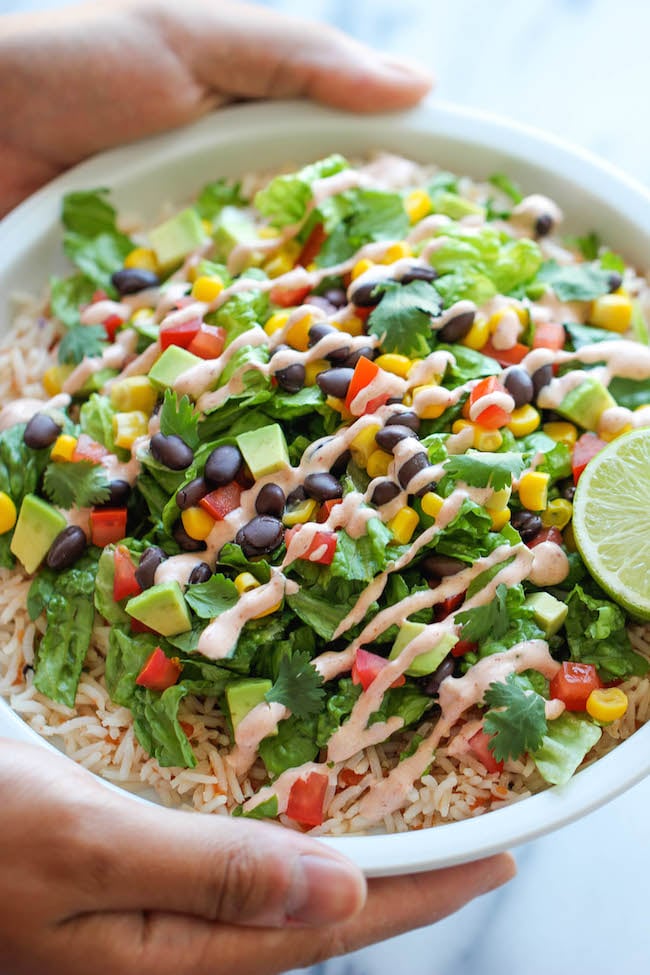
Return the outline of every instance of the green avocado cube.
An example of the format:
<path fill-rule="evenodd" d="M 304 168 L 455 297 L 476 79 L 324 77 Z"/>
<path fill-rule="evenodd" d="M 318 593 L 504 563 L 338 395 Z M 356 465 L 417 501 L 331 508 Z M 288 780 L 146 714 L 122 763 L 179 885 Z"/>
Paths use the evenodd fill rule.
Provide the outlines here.
<path fill-rule="evenodd" d="M 534 620 L 543 631 L 547 638 L 556 634 L 564 623 L 568 614 L 568 605 L 546 592 L 536 592 L 528 596 L 522 605 L 532 611 Z"/>
<path fill-rule="evenodd" d="M 49 549 L 56 538 L 67 526 L 66 518 L 50 504 L 32 494 L 27 494 L 23 500 L 10 546 L 10 550 L 22 564 L 27 573 L 33 573 L 38 567 L 47 554 Z"/>
<path fill-rule="evenodd" d="M 215 243 L 215 256 L 219 259 L 226 260 L 233 249 L 240 244 L 247 243 L 258 238 L 256 228 L 251 220 L 237 207 L 225 206 L 214 222 L 212 235 Z"/>
<path fill-rule="evenodd" d="M 186 350 L 178 346 L 170 345 L 165 350 L 152 367 L 148 375 L 149 380 L 156 390 L 162 392 L 167 388 L 171 388 L 182 373 L 204 361 Z"/>
<path fill-rule="evenodd" d="M 607 389 L 595 379 L 588 377 L 578 386 L 565 395 L 556 411 L 572 422 L 589 431 L 596 431 L 600 416 L 605 410 L 617 406 L 616 402 Z"/>
<path fill-rule="evenodd" d="M 282 429 L 278 424 L 274 423 L 264 427 L 241 434 L 236 437 L 237 444 L 255 480 L 287 468 L 290 464 L 286 441 Z"/>
<path fill-rule="evenodd" d="M 265 696 L 272 687 L 271 680 L 261 679 L 243 679 L 230 684 L 226 687 L 225 694 L 233 729 L 235 729 L 247 714 L 256 706 L 265 700 Z"/>
<path fill-rule="evenodd" d="M 433 673 L 442 662 L 456 643 L 458 638 L 450 633 L 442 635 L 431 649 L 416 656 L 405 672 L 407 675 L 416 677 L 423 676 Z M 394 660 L 412 640 L 426 629 L 426 624 L 414 622 L 407 620 L 401 627 L 389 655 L 389 660 Z"/>
<path fill-rule="evenodd" d="M 198 214 L 193 208 L 187 208 L 150 231 L 149 240 L 159 265 L 164 270 L 179 264 L 191 253 L 209 240 Z"/>
<path fill-rule="evenodd" d="M 171 636 L 191 630 L 191 621 L 183 593 L 177 581 L 171 580 L 151 587 L 128 601 L 125 608 L 128 614 L 153 630 L 165 636 Z"/>

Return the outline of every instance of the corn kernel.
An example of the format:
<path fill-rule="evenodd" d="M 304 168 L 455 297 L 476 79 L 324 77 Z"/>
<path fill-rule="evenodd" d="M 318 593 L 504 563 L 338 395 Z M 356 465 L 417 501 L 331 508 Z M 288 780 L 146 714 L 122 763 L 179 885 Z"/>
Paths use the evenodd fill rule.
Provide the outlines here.
<path fill-rule="evenodd" d="M 435 419 L 441 416 L 445 411 L 447 407 L 447 403 L 426 403 L 426 395 L 429 390 L 433 388 L 440 389 L 435 383 L 431 383 L 414 387 L 411 391 L 412 402 L 414 406 L 418 416 L 424 419 Z M 418 399 L 423 399 L 425 403 L 418 403 Z"/>
<path fill-rule="evenodd" d="M 215 523 L 215 519 L 210 516 L 206 511 L 199 507 L 191 507 L 182 511 L 181 516 L 182 524 L 187 534 L 193 539 L 203 541 L 209 536 Z"/>
<path fill-rule="evenodd" d="M 49 396 L 54 396 L 60 393 L 66 380 L 73 370 L 75 366 L 67 365 L 55 365 L 46 370 L 42 379 L 42 383 L 45 390 Z"/>
<path fill-rule="evenodd" d="M 511 515 L 510 509 L 507 507 L 497 511 L 491 511 L 490 513 L 492 524 L 492 530 L 498 532 L 510 521 Z"/>
<path fill-rule="evenodd" d="M 352 415 L 345 405 L 344 400 L 333 396 L 327 396 L 326 401 L 326 405 L 340 413 L 343 420 L 348 420 L 352 419 Z"/>
<path fill-rule="evenodd" d="M 404 258 L 411 257 L 413 253 L 412 249 L 406 241 L 400 241 L 388 247 L 381 261 L 381 263 L 385 265 L 393 263 Z"/>
<path fill-rule="evenodd" d="M 272 614 L 277 611 L 282 607 L 282 599 L 272 606 L 251 618 L 256 620 L 260 619 Z"/>
<path fill-rule="evenodd" d="M 136 310 L 131 317 L 130 322 L 135 326 L 153 321 L 155 314 L 155 309 L 152 307 L 144 307 Z"/>
<path fill-rule="evenodd" d="M 305 364 L 305 386 L 313 386 L 316 382 L 317 375 L 326 370 L 331 369 L 331 364 L 326 359 L 316 359 Z"/>
<path fill-rule="evenodd" d="M 278 237 L 280 233 L 279 229 L 276 228 L 269 225 L 261 227 L 257 230 L 257 238 L 264 239 L 274 239 Z"/>
<path fill-rule="evenodd" d="M 610 442 L 618 437 L 631 431 L 633 428 L 631 424 L 627 424 L 615 430 L 599 430 L 598 435 L 601 439 L 607 442 Z"/>
<path fill-rule="evenodd" d="M 138 411 L 151 415 L 157 400 L 157 393 L 147 376 L 131 376 L 114 382 L 110 389 L 110 398 L 111 404 L 115 409 L 123 412 Z"/>
<path fill-rule="evenodd" d="M 286 334 L 286 342 L 298 351 L 307 351 L 309 340 L 309 332 L 313 324 L 313 317 L 311 313 L 306 312 L 291 325 Z"/>
<path fill-rule="evenodd" d="M 482 315 L 476 315 L 473 325 L 467 334 L 460 340 L 460 344 L 478 351 L 487 343 L 490 332 L 488 320 Z"/>
<path fill-rule="evenodd" d="M 536 430 L 539 427 L 541 420 L 539 412 L 530 404 L 526 404 L 513 410 L 510 422 L 506 425 L 516 438 L 524 437 Z"/>
<path fill-rule="evenodd" d="M 284 328 L 289 318 L 290 313 L 287 311 L 279 311 L 269 317 L 264 326 L 264 329 L 267 335 L 271 336 L 276 332 Z"/>
<path fill-rule="evenodd" d="M 626 713 L 628 706 L 628 697 L 619 687 L 606 688 L 594 689 L 590 694 L 586 703 L 586 711 L 597 721 L 607 723 L 620 719 Z"/>
<path fill-rule="evenodd" d="M 461 419 L 457 419 L 452 425 L 452 433 L 455 434 L 461 433 L 464 430 L 469 428 L 474 429 L 476 425 L 472 422 L 467 420 Z"/>
<path fill-rule="evenodd" d="M 114 441 L 116 446 L 130 450 L 136 438 L 145 436 L 148 431 L 148 415 L 141 411 L 130 411 L 117 413 L 113 415 L 112 425 Z"/>
<path fill-rule="evenodd" d="M 474 432 L 474 441 L 473 445 L 475 449 L 486 452 L 492 452 L 496 451 L 502 446 L 503 440 L 502 433 L 498 430 L 494 430 L 486 429 L 476 424 Z"/>
<path fill-rule="evenodd" d="M 391 454 L 381 449 L 377 449 L 371 453 L 367 462 L 366 469 L 369 477 L 373 478 L 385 476 L 388 472 L 389 466 L 393 459 Z"/>
<path fill-rule="evenodd" d="M 298 524 L 303 524 L 311 520 L 316 510 L 317 504 L 316 500 L 308 498 L 286 511 L 282 519 L 283 523 L 287 528 Z"/>
<path fill-rule="evenodd" d="M 411 224 L 415 224 L 431 213 L 432 209 L 431 199 L 426 191 L 422 189 L 416 189 L 407 194 L 404 200 L 404 206 Z"/>
<path fill-rule="evenodd" d="M 276 254 L 264 263 L 263 267 L 265 271 L 270 278 L 275 278 L 287 273 L 293 269 L 300 252 L 300 245 L 295 241 L 289 241 L 276 252 Z"/>
<path fill-rule="evenodd" d="M 428 491 L 421 497 L 421 506 L 424 513 L 430 517 L 436 518 L 444 503 L 444 499 L 434 492 Z"/>
<path fill-rule="evenodd" d="M 618 333 L 625 333 L 631 326 L 633 311 L 633 306 L 629 297 L 625 294 L 607 294 L 595 300 L 592 304 L 589 320 L 592 325 Z"/>
<path fill-rule="evenodd" d="M 340 330 L 347 333 L 353 337 L 357 337 L 365 334 L 365 328 L 364 323 L 357 315 L 350 315 L 340 322 L 334 320 L 330 320 L 330 324 Z"/>
<path fill-rule="evenodd" d="M 377 433 L 381 428 L 380 424 L 372 423 L 362 429 L 350 443 L 350 449 L 353 459 L 358 466 L 365 468 L 372 452 L 376 450 L 377 446 L 375 438 Z"/>
<path fill-rule="evenodd" d="M 485 502 L 485 509 L 491 512 L 498 512 L 507 507 L 511 496 L 511 487 L 507 486 L 493 493 Z"/>
<path fill-rule="evenodd" d="M 575 445 L 577 438 L 577 428 L 572 424 L 568 422 L 558 421 L 553 421 L 543 425 L 543 432 L 556 442 L 564 443 L 567 447 L 571 448 Z"/>
<path fill-rule="evenodd" d="M 388 353 L 379 356 L 375 361 L 375 364 L 385 371 L 403 378 L 407 376 L 412 364 L 410 359 L 406 356 L 393 353 Z"/>
<path fill-rule="evenodd" d="M 148 270 L 155 272 L 159 270 L 158 262 L 155 253 L 152 249 L 143 247 L 137 247 L 129 252 L 124 261 L 124 267 Z"/>
<path fill-rule="evenodd" d="M 520 477 L 518 490 L 520 503 L 528 510 L 533 511 L 543 511 L 547 506 L 547 494 L 550 477 L 548 473 L 533 471 L 527 471 Z"/>
<path fill-rule="evenodd" d="M 573 506 L 571 502 L 562 498 L 558 498 L 549 502 L 546 508 L 541 514 L 541 519 L 543 526 L 548 528 L 555 527 L 561 530 L 568 525 L 572 518 Z"/>
<path fill-rule="evenodd" d="M 224 287 L 223 281 L 217 276 L 212 277 L 203 275 L 196 278 L 192 287 L 192 297 L 201 302 L 210 303 L 223 291 Z"/>
<path fill-rule="evenodd" d="M 249 572 L 242 572 L 235 578 L 234 583 L 240 596 L 260 586 L 260 582 Z"/>
<path fill-rule="evenodd" d="M 4 492 L 0 492 L 0 535 L 4 534 L 12 529 L 16 523 L 17 517 L 17 513 L 15 505 L 11 497 Z"/>
<path fill-rule="evenodd" d="M 512 304 L 504 307 L 490 316 L 488 323 L 489 325 L 490 332 L 494 332 L 506 312 L 514 312 L 517 316 L 521 324 L 527 324 L 528 318 L 528 311 L 523 307 Z"/>
<path fill-rule="evenodd" d="M 54 443 L 50 455 L 50 459 L 54 461 L 71 461 L 77 442 L 77 438 L 73 436 L 61 434 Z"/>
<path fill-rule="evenodd" d="M 419 522 L 419 516 L 415 510 L 405 505 L 388 523 L 388 528 L 392 531 L 394 539 L 397 544 L 408 544 Z"/>
<path fill-rule="evenodd" d="M 374 266 L 374 262 L 366 258 L 365 258 L 358 261 L 353 268 L 351 272 L 351 280 L 355 280 Z"/>

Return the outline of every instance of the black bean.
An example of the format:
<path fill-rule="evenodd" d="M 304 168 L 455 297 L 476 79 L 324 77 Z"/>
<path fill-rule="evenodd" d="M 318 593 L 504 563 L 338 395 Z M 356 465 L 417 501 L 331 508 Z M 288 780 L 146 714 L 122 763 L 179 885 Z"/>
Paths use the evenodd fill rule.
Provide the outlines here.
<path fill-rule="evenodd" d="M 559 488 L 561 497 L 566 500 L 572 502 L 574 498 L 576 487 L 572 478 L 568 478 L 558 482 L 557 487 Z"/>
<path fill-rule="evenodd" d="M 274 374 L 279 386 L 287 392 L 298 392 L 304 387 L 306 372 L 304 364 L 296 362 L 278 371 Z"/>
<path fill-rule="evenodd" d="M 205 541 L 197 540 L 188 535 L 180 521 L 173 527 L 172 535 L 175 540 L 181 549 L 188 552 L 203 551 L 207 548 Z"/>
<path fill-rule="evenodd" d="M 272 349 L 271 354 L 271 358 L 277 354 L 281 352 L 287 351 L 291 349 L 289 345 L 284 343 L 280 343 Z"/>
<path fill-rule="evenodd" d="M 304 304 L 311 305 L 320 309 L 328 315 L 332 315 L 336 312 L 337 308 L 328 301 L 325 297 L 317 295 L 310 295 L 305 299 Z"/>
<path fill-rule="evenodd" d="M 552 381 L 553 377 L 553 366 L 549 363 L 537 369 L 531 376 L 535 398 L 537 398 L 542 389 Z"/>
<path fill-rule="evenodd" d="M 155 581 L 155 574 L 158 567 L 161 564 L 167 559 L 167 554 L 159 546 L 149 546 L 142 554 L 138 567 L 135 572 L 135 577 L 142 590 L 148 589 L 153 586 Z"/>
<path fill-rule="evenodd" d="M 455 668 L 455 659 L 450 653 L 439 665 L 435 671 L 429 676 L 423 687 L 424 693 L 430 695 L 438 695 L 441 683 L 448 677 L 453 675 Z"/>
<path fill-rule="evenodd" d="M 243 457 L 237 446 L 231 445 L 222 445 L 215 448 L 209 456 L 205 464 L 204 475 L 211 486 L 218 487 L 231 483 L 236 477 L 243 464 Z"/>
<path fill-rule="evenodd" d="M 390 398 L 386 401 L 386 405 L 389 405 L 402 404 L 403 401 L 401 396 L 395 396 L 393 397 L 388 397 Z"/>
<path fill-rule="evenodd" d="M 192 463 L 194 459 L 194 454 L 191 448 L 178 436 L 174 434 L 167 436 L 157 432 L 151 439 L 150 444 L 151 453 L 155 460 L 172 470 L 178 471 L 187 469 Z"/>
<path fill-rule="evenodd" d="M 308 336 L 308 346 L 311 348 L 328 335 L 334 334 L 339 331 L 326 322 L 317 322 L 310 328 Z"/>
<path fill-rule="evenodd" d="M 534 395 L 533 381 L 528 373 L 525 369 L 515 366 L 507 370 L 504 379 L 504 385 L 512 397 L 516 408 L 521 407 L 532 402 Z"/>
<path fill-rule="evenodd" d="M 392 415 L 385 421 L 385 425 L 387 426 L 395 424 L 407 427 L 416 433 L 417 433 L 420 427 L 420 419 L 417 414 L 411 411 L 404 411 Z"/>
<path fill-rule="evenodd" d="M 435 492 L 437 487 L 437 482 L 432 481 L 427 484 L 419 488 L 415 493 L 416 497 L 422 498 L 426 494 L 430 492 Z"/>
<path fill-rule="evenodd" d="M 545 212 L 536 219 L 534 228 L 536 237 L 543 237 L 549 234 L 553 228 L 554 224 L 553 216 Z"/>
<path fill-rule="evenodd" d="M 255 500 L 255 509 L 258 515 L 269 515 L 281 519 L 285 506 L 286 501 L 285 494 L 281 487 L 274 483 L 269 483 L 264 485 L 258 494 Z"/>
<path fill-rule="evenodd" d="M 190 574 L 188 581 L 189 586 L 206 582 L 212 577 L 212 571 L 207 562 L 201 562 L 195 565 Z"/>
<path fill-rule="evenodd" d="M 438 276 L 437 271 L 432 267 L 428 265 L 413 265 L 400 277 L 400 282 L 404 285 L 416 280 L 420 280 L 428 282 L 434 281 Z"/>
<path fill-rule="evenodd" d="M 612 293 L 618 290 L 622 286 L 623 282 L 623 276 L 618 272 L 613 271 L 609 274 L 608 279 L 609 290 L 611 294 Z"/>
<path fill-rule="evenodd" d="M 308 497 L 312 498 L 320 502 L 341 498 L 343 494 L 343 488 L 339 481 L 331 473 L 325 472 L 321 472 L 307 475 L 304 482 L 304 487 Z"/>
<path fill-rule="evenodd" d="M 423 574 L 428 578 L 443 578 L 454 575 L 466 568 L 466 563 L 456 558 L 442 554 L 435 553 L 426 557 L 419 563 L 419 567 Z"/>
<path fill-rule="evenodd" d="M 46 558 L 46 565 L 53 570 L 61 570 L 71 567 L 84 553 L 87 546 L 87 540 L 83 529 L 74 525 L 70 525 L 59 533 L 51 545 Z"/>
<path fill-rule="evenodd" d="M 423 451 L 421 451 L 412 456 L 409 460 L 404 463 L 398 472 L 398 479 L 401 486 L 406 489 L 413 478 L 420 472 L 430 465 L 427 454 Z"/>
<path fill-rule="evenodd" d="M 23 438 L 24 442 L 29 448 L 37 450 L 45 448 L 52 445 L 56 440 L 61 432 L 62 426 L 56 423 L 53 418 L 46 414 L 38 412 L 34 414 L 28 422 L 24 431 Z"/>
<path fill-rule="evenodd" d="M 290 492 L 286 499 L 286 507 L 293 507 L 301 503 L 307 499 L 307 494 L 305 488 L 301 485 L 300 485 Z"/>
<path fill-rule="evenodd" d="M 526 510 L 514 511 L 511 518 L 511 524 L 518 532 L 525 543 L 530 541 L 542 530 L 542 523 L 541 519 L 538 515 Z"/>
<path fill-rule="evenodd" d="M 316 383 L 325 395 L 329 395 L 343 399 L 346 397 L 351 380 L 354 372 L 353 368 L 347 368 L 341 367 L 326 370 L 318 374 L 316 378 Z"/>
<path fill-rule="evenodd" d="M 160 282 L 158 275 L 149 270 L 137 268 L 123 268 L 113 273 L 111 277 L 111 282 L 120 295 L 124 295 L 136 293 L 145 289 L 158 286 Z"/>
<path fill-rule="evenodd" d="M 325 358 L 335 366 L 342 364 L 347 360 L 350 355 L 350 345 L 345 345 L 328 353 Z"/>
<path fill-rule="evenodd" d="M 389 480 L 382 480 L 375 486 L 371 499 L 371 503 L 377 507 L 380 507 L 392 501 L 400 492 L 400 487 L 395 483 Z"/>
<path fill-rule="evenodd" d="M 176 504 L 182 510 L 197 506 L 199 502 L 209 491 L 209 486 L 203 477 L 197 477 L 183 487 L 179 489 L 176 495 Z"/>
<path fill-rule="evenodd" d="M 358 307 L 373 307 L 377 305 L 383 296 L 384 292 L 380 291 L 375 294 L 372 294 L 381 282 L 377 280 L 373 280 L 357 285 L 353 282 L 348 292 L 349 300 Z"/>
<path fill-rule="evenodd" d="M 399 424 L 390 424 L 377 432 L 375 439 L 378 446 L 385 451 L 392 452 L 397 443 L 408 438 L 412 438 L 416 436 L 415 432 L 408 426 Z"/>
<path fill-rule="evenodd" d="M 331 468 L 331 473 L 338 477 L 342 476 L 346 471 L 351 459 L 351 452 L 347 449 L 337 458 Z"/>
<path fill-rule="evenodd" d="M 125 507 L 131 494 L 131 485 L 125 480 L 117 479 L 110 482 L 109 487 L 109 496 L 105 501 L 99 504 L 95 507 L 110 508 L 116 508 Z"/>
<path fill-rule="evenodd" d="M 346 291 L 342 288 L 329 288 L 324 292 L 323 297 L 336 308 L 344 307 L 348 303 Z"/>
<path fill-rule="evenodd" d="M 282 522 L 271 516 L 264 515 L 255 517 L 239 530 L 235 539 L 236 543 L 240 545 L 245 556 L 250 558 L 271 553 L 281 544 L 284 533 Z"/>
<path fill-rule="evenodd" d="M 447 321 L 437 333 L 439 339 L 444 342 L 450 343 L 454 343 L 459 341 L 467 335 L 471 329 L 475 319 L 475 311 L 471 310 L 455 315 Z"/>
<path fill-rule="evenodd" d="M 372 361 L 375 356 L 375 350 L 371 347 L 363 347 L 350 353 L 343 362 L 342 365 L 349 368 L 355 368 L 360 358 L 364 357 Z"/>

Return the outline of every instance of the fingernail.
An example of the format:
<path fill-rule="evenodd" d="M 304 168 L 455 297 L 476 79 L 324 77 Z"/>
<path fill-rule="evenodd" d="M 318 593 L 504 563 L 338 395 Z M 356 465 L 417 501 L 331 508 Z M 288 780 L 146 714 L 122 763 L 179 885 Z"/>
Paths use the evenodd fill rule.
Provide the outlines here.
<path fill-rule="evenodd" d="M 417 81 L 428 85 L 432 85 L 434 81 L 434 75 L 423 66 L 409 60 L 396 57 L 389 55 L 382 55 L 382 60 L 383 66 L 396 76 L 399 76 L 405 80 Z"/>
<path fill-rule="evenodd" d="M 365 902 L 366 888 L 364 877 L 353 864 L 330 857 L 303 855 L 296 862 L 287 899 L 286 913 L 287 921 L 304 925 L 323 925 L 345 920 L 358 912 Z"/>

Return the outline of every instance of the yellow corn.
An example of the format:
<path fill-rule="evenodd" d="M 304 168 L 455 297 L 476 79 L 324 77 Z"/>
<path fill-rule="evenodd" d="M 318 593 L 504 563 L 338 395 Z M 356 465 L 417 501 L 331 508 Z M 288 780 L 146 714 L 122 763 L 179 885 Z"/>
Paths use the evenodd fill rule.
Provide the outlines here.
<path fill-rule="evenodd" d="M 617 687 L 594 689 L 590 694 L 586 703 L 586 711 L 597 721 L 607 723 L 617 720 L 626 713 L 628 706 L 628 699 L 625 693 Z"/>
<path fill-rule="evenodd" d="M 282 606 L 282 599 L 272 606 L 251 618 L 256 620 L 263 618 L 279 610 Z"/>
<path fill-rule="evenodd" d="M 444 413 L 447 407 L 444 403 L 430 403 L 424 406 L 417 406 L 416 413 L 423 419 L 437 419 Z M 414 401 L 418 393 L 426 390 L 436 384 L 430 384 L 416 387 L 411 391 L 412 402 Z"/>
<path fill-rule="evenodd" d="M 533 511 L 543 511 L 547 506 L 547 494 L 550 477 L 548 473 L 533 471 L 528 471 L 522 475 L 519 481 L 519 499 L 522 505 L 527 509 Z"/>
<path fill-rule="evenodd" d="M 151 415 L 157 400 L 157 393 L 146 376 L 131 376 L 113 383 L 110 390 L 110 398 L 111 404 L 115 409 L 123 412 L 138 411 Z"/>
<path fill-rule="evenodd" d="M 224 290 L 224 282 L 217 276 L 212 277 L 203 275 L 196 278 L 192 287 L 192 297 L 201 302 L 210 303 Z"/>
<path fill-rule="evenodd" d="M 413 252 L 409 244 L 405 241 L 400 241 L 390 246 L 386 251 L 382 259 L 381 263 L 385 265 L 393 263 L 401 259 L 412 256 Z"/>
<path fill-rule="evenodd" d="M 506 312 L 514 312 L 517 316 L 521 324 L 526 324 L 528 316 L 526 309 L 515 305 L 508 305 L 491 315 L 488 322 L 490 332 L 494 332 Z"/>
<path fill-rule="evenodd" d="M 330 324 L 340 330 L 345 332 L 354 337 L 357 337 L 366 333 L 364 323 L 357 315 L 352 315 L 347 317 L 344 321 L 339 322 L 334 320 L 330 320 Z"/>
<path fill-rule="evenodd" d="M 278 237 L 280 233 L 279 229 L 273 227 L 269 225 L 258 228 L 257 233 L 258 238 L 263 239 L 274 239 Z"/>
<path fill-rule="evenodd" d="M 11 497 L 4 492 L 0 492 L 0 535 L 4 534 L 12 529 L 16 523 L 17 517 L 17 513 L 15 505 Z"/>
<path fill-rule="evenodd" d="M 240 596 L 260 586 L 260 582 L 249 572 L 242 572 L 235 578 L 234 583 Z"/>
<path fill-rule="evenodd" d="M 473 325 L 465 337 L 460 340 L 460 344 L 478 351 L 485 345 L 488 340 L 490 332 L 488 320 L 484 315 L 476 315 Z"/>
<path fill-rule="evenodd" d="M 326 403 L 330 408 L 335 410 L 341 414 L 342 419 L 346 420 L 346 421 L 351 419 L 352 415 L 345 405 L 344 400 L 331 396 L 327 396 Z"/>
<path fill-rule="evenodd" d="M 492 530 L 499 531 L 510 521 L 511 515 L 510 509 L 507 507 L 497 511 L 490 511 L 490 513 L 492 524 Z"/>
<path fill-rule="evenodd" d="M 283 515 L 283 523 L 287 528 L 298 524 L 303 524 L 311 520 L 316 510 L 317 504 L 316 500 L 308 498 L 294 506 Z"/>
<path fill-rule="evenodd" d="M 374 266 L 374 262 L 366 258 L 364 258 L 357 262 L 351 272 L 351 279 L 354 280 L 370 269 Z"/>
<path fill-rule="evenodd" d="M 210 516 L 206 511 L 199 507 L 191 507 L 181 512 L 181 521 L 186 532 L 192 539 L 203 541 L 209 536 L 215 523 L 215 519 Z"/>
<path fill-rule="evenodd" d="M 155 309 L 152 307 L 144 307 L 136 310 L 132 315 L 130 321 L 133 325 L 144 324 L 152 321 L 155 314 Z"/>
<path fill-rule="evenodd" d="M 207 236 L 209 236 L 212 234 L 213 226 L 211 221 L 206 218 L 201 219 L 201 224 Z"/>
<path fill-rule="evenodd" d="M 393 459 L 391 454 L 381 449 L 377 449 L 371 453 L 368 459 L 366 469 L 369 477 L 374 478 L 384 476 L 388 473 L 389 466 Z"/>
<path fill-rule="evenodd" d="M 293 269 L 301 248 L 299 244 L 295 241 L 289 241 L 276 252 L 276 254 L 264 263 L 263 267 L 265 271 L 270 278 L 275 278 L 287 273 Z"/>
<path fill-rule="evenodd" d="M 148 429 L 148 415 L 141 411 L 129 411 L 129 412 L 114 413 L 112 423 L 115 445 L 126 449 L 130 449 L 137 438 L 147 435 Z"/>
<path fill-rule="evenodd" d="M 570 448 L 575 445 L 577 438 L 577 429 L 572 423 L 561 421 L 553 421 L 543 425 L 543 432 L 547 434 L 554 441 L 563 443 Z"/>
<path fill-rule="evenodd" d="M 491 512 L 499 512 L 506 508 L 509 502 L 511 495 L 511 487 L 509 486 L 494 492 L 485 502 L 485 509 Z"/>
<path fill-rule="evenodd" d="M 416 189 L 407 194 L 404 200 L 404 206 L 411 224 L 415 224 L 431 213 L 432 207 L 431 199 L 426 191 L 422 189 Z"/>
<path fill-rule="evenodd" d="M 568 525 L 572 518 L 573 506 L 571 502 L 563 498 L 559 498 L 549 502 L 546 508 L 541 514 L 541 519 L 543 526 L 548 528 L 555 527 L 561 530 Z"/>
<path fill-rule="evenodd" d="M 406 544 L 410 541 L 419 521 L 419 516 L 415 510 L 405 505 L 388 523 L 388 527 L 392 531 L 395 541 L 399 544 Z"/>
<path fill-rule="evenodd" d="M 71 461 L 78 440 L 74 436 L 62 434 L 57 439 L 53 445 L 50 456 L 51 460 L 56 461 Z"/>
<path fill-rule="evenodd" d="M 317 359 L 305 364 L 305 385 L 310 386 L 315 384 L 317 375 L 326 370 L 331 368 L 331 364 L 325 359 Z"/>
<path fill-rule="evenodd" d="M 430 517 L 436 518 L 444 503 L 444 499 L 437 494 L 431 491 L 429 491 L 422 496 L 421 501 L 421 506 L 424 513 Z"/>
<path fill-rule="evenodd" d="M 406 356 L 394 353 L 388 353 L 380 356 L 375 360 L 375 364 L 385 371 L 403 378 L 407 376 L 412 364 L 411 360 Z"/>
<path fill-rule="evenodd" d="M 68 365 L 55 365 L 46 370 L 42 379 L 42 385 L 49 396 L 54 396 L 58 394 L 62 391 L 64 382 L 74 369 L 74 366 Z"/>
<path fill-rule="evenodd" d="M 526 404 L 513 410 L 510 422 L 506 425 L 516 438 L 524 437 L 536 430 L 539 427 L 541 420 L 539 412 L 530 404 Z"/>
<path fill-rule="evenodd" d="M 468 428 L 475 429 L 476 425 L 472 422 L 468 420 L 462 419 L 457 419 L 452 425 L 452 433 L 457 434 Z"/>
<path fill-rule="evenodd" d="M 306 312 L 292 324 L 287 332 L 286 337 L 287 343 L 297 350 L 304 351 L 308 350 L 309 332 L 313 324 L 313 317 L 311 313 Z"/>
<path fill-rule="evenodd" d="M 615 430 L 599 430 L 598 435 L 601 439 L 610 442 L 618 437 L 631 431 L 633 428 L 631 424 L 625 424 L 625 425 Z"/>
<path fill-rule="evenodd" d="M 484 428 L 475 423 L 474 436 L 474 441 L 473 446 L 478 450 L 488 452 L 492 452 L 496 451 L 502 446 L 503 438 L 499 430 L 493 430 Z"/>
<path fill-rule="evenodd" d="M 124 268 L 133 268 L 153 271 L 154 272 L 158 271 L 159 267 L 155 253 L 152 249 L 143 247 L 137 247 L 128 253 L 124 261 Z"/>
<path fill-rule="evenodd" d="M 625 294 L 615 293 L 605 295 L 593 301 L 589 320 L 591 324 L 618 333 L 624 333 L 630 328 L 633 314 L 633 306 L 630 298 Z"/>
<path fill-rule="evenodd" d="M 279 311 L 269 317 L 264 326 L 264 329 L 267 335 L 271 336 L 276 332 L 284 328 L 288 320 L 290 313 L 287 311 Z"/>
<path fill-rule="evenodd" d="M 377 433 L 381 428 L 380 424 L 372 423 L 362 429 L 350 443 L 350 448 L 353 459 L 358 466 L 365 468 L 370 456 L 377 448 L 375 437 Z"/>

